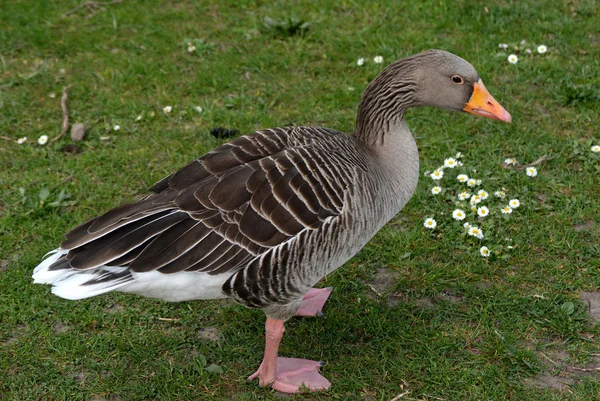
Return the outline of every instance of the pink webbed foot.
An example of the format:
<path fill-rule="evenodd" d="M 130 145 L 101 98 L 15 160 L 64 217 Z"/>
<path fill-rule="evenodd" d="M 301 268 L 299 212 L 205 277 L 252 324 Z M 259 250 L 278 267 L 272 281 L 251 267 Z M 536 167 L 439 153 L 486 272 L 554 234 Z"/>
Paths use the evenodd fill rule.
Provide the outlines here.
<path fill-rule="evenodd" d="M 317 289 L 313 288 L 308 291 L 305 295 L 296 313 L 296 316 L 321 316 L 324 305 L 326 302 L 334 287 L 328 287 Z"/>
<path fill-rule="evenodd" d="M 331 385 L 329 381 L 317 372 L 324 363 L 304 359 L 277 357 L 277 366 L 274 380 L 269 383 L 262 380 L 265 375 L 262 363 L 257 372 L 256 372 L 247 379 L 252 380 L 258 377 L 260 386 L 266 386 L 270 385 L 275 390 L 286 393 L 297 393 L 303 390 L 316 391 L 328 389 Z"/>

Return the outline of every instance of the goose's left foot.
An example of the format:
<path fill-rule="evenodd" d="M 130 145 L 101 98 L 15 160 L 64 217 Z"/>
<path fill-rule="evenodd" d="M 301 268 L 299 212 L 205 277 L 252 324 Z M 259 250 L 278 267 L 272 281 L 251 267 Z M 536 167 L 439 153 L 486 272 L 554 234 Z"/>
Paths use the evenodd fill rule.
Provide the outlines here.
<path fill-rule="evenodd" d="M 324 305 L 326 302 L 334 287 L 328 287 L 326 288 L 318 288 L 320 289 L 313 288 L 308 291 L 305 295 L 296 313 L 296 316 L 321 316 Z"/>
<path fill-rule="evenodd" d="M 328 389 L 331 385 L 329 381 L 319 374 L 318 370 L 322 365 L 322 363 L 309 360 L 292 358 L 284 358 L 278 357 L 278 348 L 284 332 L 284 326 L 283 321 L 274 319 L 267 318 L 265 327 L 266 331 L 266 341 L 264 358 L 258 370 L 247 379 L 252 380 L 259 378 L 259 386 L 270 386 L 274 389 L 286 393 L 297 393 L 305 390 L 316 391 Z"/>
<path fill-rule="evenodd" d="M 326 390 L 331 386 L 330 382 L 324 377 L 319 374 L 319 369 L 324 363 L 303 359 L 278 357 L 276 361 L 276 366 L 275 379 L 269 383 L 265 379 L 267 369 L 262 366 L 247 380 L 258 378 L 260 386 L 266 386 L 270 385 L 275 390 L 285 393 L 297 393 L 304 390 L 313 391 Z"/>

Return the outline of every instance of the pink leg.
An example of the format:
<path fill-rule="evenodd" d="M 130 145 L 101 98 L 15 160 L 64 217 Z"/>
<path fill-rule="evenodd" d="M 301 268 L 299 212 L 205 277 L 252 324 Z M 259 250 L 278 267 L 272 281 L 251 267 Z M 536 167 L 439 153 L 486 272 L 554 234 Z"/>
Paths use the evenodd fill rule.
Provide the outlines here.
<path fill-rule="evenodd" d="M 304 388 L 311 391 L 316 391 L 330 388 L 330 382 L 318 373 L 318 369 L 322 366 L 322 363 L 308 360 L 292 358 L 281 358 L 277 356 L 278 352 L 278 348 L 284 332 L 284 326 L 283 321 L 267 318 L 266 325 L 266 342 L 264 358 L 258 370 L 247 379 L 252 380 L 258 377 L 260 386 L 269 386 L 281 392 L 288 393 L 298 393 Z"/>
<path fill-rule="evenodd" d="M 296 313 L 296 316 L 321 316 L 323 307 L 327 300 L 333 289 L 331 286 L 326 288 L 316 289 L 314 288 L 310 289 L 305 295 Z"/>

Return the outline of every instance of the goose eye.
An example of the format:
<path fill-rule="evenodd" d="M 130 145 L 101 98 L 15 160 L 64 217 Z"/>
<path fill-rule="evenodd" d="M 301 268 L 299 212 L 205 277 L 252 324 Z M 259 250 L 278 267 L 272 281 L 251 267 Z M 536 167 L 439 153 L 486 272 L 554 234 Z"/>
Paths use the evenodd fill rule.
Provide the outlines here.
<path fill-rule="evenodd" d="M 463 84 L 464 82 L 463 78 L 457 75 L 455 75 L 451 78 L 454 83 L 459 84 Z"/>

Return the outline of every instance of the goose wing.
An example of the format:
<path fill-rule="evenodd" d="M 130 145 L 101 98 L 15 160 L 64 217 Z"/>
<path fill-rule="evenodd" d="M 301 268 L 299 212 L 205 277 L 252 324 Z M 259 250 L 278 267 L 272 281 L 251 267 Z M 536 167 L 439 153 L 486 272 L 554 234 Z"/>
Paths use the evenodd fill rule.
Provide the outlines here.
<path fill-rule="evenodd" d="M 127 266 L 130 272 L 146 272 L 156 270 L 162 273 L 174 273 L 182 271 L 198 271 L 214 274 L 237 271 L 251 260 L 297 235 L 303 230 L 319 229 L 327 218 L 338 216 L 344 207 L 344 193 L 351 180 L 349 174 L 338 161 L 345 157 L 333 138 L 344 135 L 327 129 L 296 127 L 262 131 L 240 137 L 215 149 L 152 186 L 152 193 L 139 201 L 116 208 L 87 222 L 68 233 L 60 248 L 68 251 L 61 266 L 81 270 L 93 269 L 102 266 Z"/>

